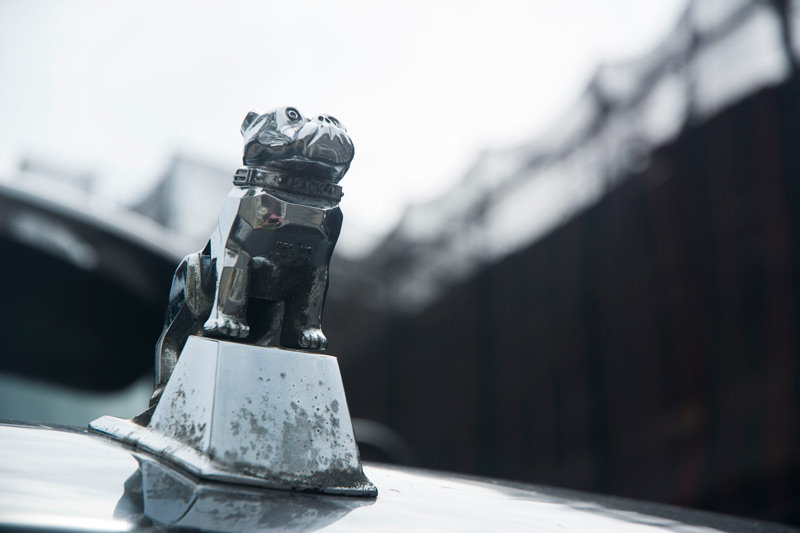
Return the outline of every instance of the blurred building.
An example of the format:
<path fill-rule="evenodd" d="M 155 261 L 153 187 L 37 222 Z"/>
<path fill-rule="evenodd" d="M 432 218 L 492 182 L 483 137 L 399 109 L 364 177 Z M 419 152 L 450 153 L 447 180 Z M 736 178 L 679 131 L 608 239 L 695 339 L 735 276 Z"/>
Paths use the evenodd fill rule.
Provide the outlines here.
<path fill-rule="evenodd" d="M 130 207 L 135 211 L 184 236 L 195 242 L 198 249 L 204 245 L 217 223 L 217 216 L 224 200 L 232 186 L 232 173 L 197 159 L 176 153 L 153 189 Z"/>

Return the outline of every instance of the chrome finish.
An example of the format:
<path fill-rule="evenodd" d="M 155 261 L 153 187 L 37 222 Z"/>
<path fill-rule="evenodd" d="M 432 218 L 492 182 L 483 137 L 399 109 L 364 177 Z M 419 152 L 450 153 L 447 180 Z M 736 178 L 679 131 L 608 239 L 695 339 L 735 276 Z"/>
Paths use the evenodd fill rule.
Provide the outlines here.
<path fill-rule="evenodd" d="M 353 146 L 343 126 L 328 114 L 306 120 L 295 108 L 282 108 L 266 113 L 249 112 L 242 126 L 245 168 L 237 170 L 233 187 L 221 210 L 217 226 L 204 250 L 186 257 L 175 271 L 169 299 L 166 324 L 156 346 L 156 384 L 149 409 L 130 421 L 108 416 L 90 422 L 89 429 L 177 464 L 204 479 L 280 489 L 374 497 L 378 491 L 363 473 L 336 358 L 266 347 L 279 332 L 281 346 L 323 351 L 328 345 L 320 324 L 328 283 L 329 262 L 343 222 L 338 202 L 342 195 L 338 184 L 353 158 Z"/>
<path fill-rule="evenodd" d="M 329 115 L 320 115 L 312 119 L 306 118 L 295 108 L 283 107 L 264 113 L 252 111 L 247 115 L 240 129 L 244 139 L 244 154 L 243 161 L 246 166 L 255 167 L 281 168 L 299 174 L 338 183 L 347 171 L 354 155 L 354 148 L 345 128 L 334 118 Z"/>
<path fill-rule="evenodd" d="M 320 180 L 299 179 L 286 173 L 271 171 L 263 168 L 249 167 L 242 167 L 235 172 L 234 179 L 234 185 L 242 187 L 256 186 L 292 194 L 307 195 L 334 203 L 338 203 L 343 196 L 342 187 L 338 185 Z"/>
<path fill-rule="evenodd" d="M 144 521 L 164 526 L 223 532 L 258 531 L 311 531 L 321 529 L 339 520 L 353 510 L 374 504 L 375 499 L 349 498 L 335 498 L 241 488 L 234 489 L 220 484 L 201 484 L 191 477 L 138 453 L 136 457 L 141 468 L 125 481 L 125 492 L 115 508 L 115 517 L 127 517 L 140 523 Z"/>
<path fill-rule="evenodd" d="M 147 428 L 134 422 L 107 416 L 90 423 L 91 429 L 180 465 L 199 477 L 216 481 L 335 494 L 374 496 L 377 490 L 363 474 L 336 357 L 254 346 L 191 336 Z"/>
<path fill-rule="evenodd" d="M 234 187 L 221 210 L 218 226 L 204 250 L 186 257 L 176 269 L 169 300 L 166 324 L 156 349 L 156 389 L 152 404 L 157 402 L 187 338 L 191 335 L 219 337 L 265 346 L 278 336 L 281 346 L 324 351 L 328 342 L 322 331 L 321 317 L 328 285 L 328 265 L 341 228 L 342 216 L 338 204 L 343 192 L 338 184 L 353 158 L 353 144 L 343 126 L 333 116 L 321 115 L 313 119 L 304 118 L 295 108 L 280 108 L 267 113 L 249 112 L 242 125 L 245 167 L 238 169 L 234 177 Z"/>

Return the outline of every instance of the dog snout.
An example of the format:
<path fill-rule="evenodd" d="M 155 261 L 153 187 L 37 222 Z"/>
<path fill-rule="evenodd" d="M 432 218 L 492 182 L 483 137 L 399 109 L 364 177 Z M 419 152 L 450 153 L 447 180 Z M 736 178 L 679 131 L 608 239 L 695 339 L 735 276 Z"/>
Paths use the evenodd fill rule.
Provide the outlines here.
<path fill-rule="evenodd" d="M 330 115 L 322 114 L 317 117 L 317 121 L 324 124 L 329 124 L 341 128 L 341 123 L 334 117 Z"/>

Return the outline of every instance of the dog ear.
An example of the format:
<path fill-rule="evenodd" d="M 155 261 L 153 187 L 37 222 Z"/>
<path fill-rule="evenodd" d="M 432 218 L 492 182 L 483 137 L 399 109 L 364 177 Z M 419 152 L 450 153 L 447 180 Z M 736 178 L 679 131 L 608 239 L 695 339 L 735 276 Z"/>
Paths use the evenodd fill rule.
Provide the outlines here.
<path fill-rule="evenodd" d="M 244 133 L 249 127 L 261 114 L 261 113 L 255 110 L 253 110 L 248 113 L 243 122 L 239 131 L 244 135 Z"/>

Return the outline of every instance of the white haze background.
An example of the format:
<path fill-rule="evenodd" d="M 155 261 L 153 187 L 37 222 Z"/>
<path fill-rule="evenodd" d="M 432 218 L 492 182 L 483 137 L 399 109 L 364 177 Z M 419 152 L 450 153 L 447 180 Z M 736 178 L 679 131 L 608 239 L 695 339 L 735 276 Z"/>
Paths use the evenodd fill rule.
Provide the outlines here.
<path fill-rule="evenodd" d="M 451 188 L 483 149 L 521 144 L 539 138 L 576 102 L 598 64 L 636 58 L 656 46 L 668 33 L 685 6 L 685 0 L 545 0 L 483 2 L 420 0 L 388 3 L 362 0 L 282 2 L 139 1 L 135 2 L 0 0 L 0 177 L 13 175 L 21 157 L 32 156 L 69 168 L 89 171 L 98 177 L 98 193 L 129 204 L 147 192 L 177 151 L 233 171 L 242 158 L 239 126 L 248 109 L 293 105 L 306 114 L 328 112 L 344 122 L 356 144 L 356 158 L 343 183 L 345 224 L 338 249 L 351 256 L 365 253 L 396 223 L 409 203 L 427 200 Z"/>

